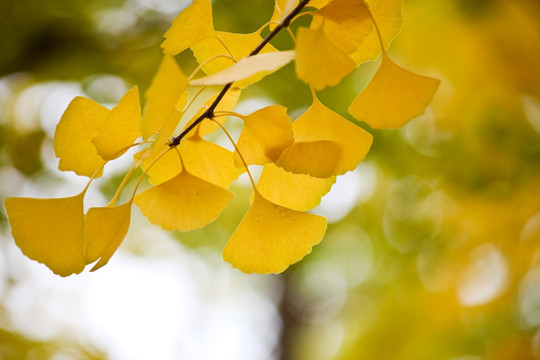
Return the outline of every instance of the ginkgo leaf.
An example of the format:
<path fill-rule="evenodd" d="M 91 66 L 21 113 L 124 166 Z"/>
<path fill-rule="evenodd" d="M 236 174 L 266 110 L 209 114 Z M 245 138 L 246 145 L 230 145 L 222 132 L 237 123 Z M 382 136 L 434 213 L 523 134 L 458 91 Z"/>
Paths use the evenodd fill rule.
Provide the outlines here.
<path fill-rule="evenodd" d="M 357 48 L 357 43 L 373 30 L 372 21 L 367 6 L 363 0 L 334 0 L 326 6 L 315 13 L 311 26 L 311 28 L 323 27 L 325 35 L 332 43 L 347 54 L 354 52 Z"/>
<path fill-rule="evenodd" d="M 267 200 L 256 192 L 252 205 L 226 245 L 223 251 L 223 258 L 233 266 L 246 273 L 281 273 L 290 265 L 299 261 L 305 256 L 310 253 L 313 247 L 321 241 L 326 230 L 327 220 L 320 216 L 292 210 L 275 204 Z"/>
<path fill-rule="evenodd" d="M 337 166 L 343 156 L 343 152 L 340 146 L 337 142 L 325 140 L 319 141 L 296 141 L 289 147 L 283 150 L 280 157 L 275 164 L 290 172 L 297 174 L 308 174 L 315 177 L 322 178 L 327 178 L 337 174 L 338 172 Z"/>
<path fill-rule="evenodd" d="M 208 75 L 216 73 L 234 64 L 234 60 L 224 57 L 219 57 L 207 62 L 208 59 L 221 55 L 232 57 L 237 60 L 247 57 L 262 41 L 259 31 L 249 34 L 243 34 L 224 32 L 215 32 L 219 39 L 215 37 L 208 38 L 190 47 L 199 64 L 203 64 L 202 69 Z M 243 80 L 235 82 L 233 87 L 243 88 L 258 81 L 264 77 L 264 74 L 257 74 Z M 276 48 L 267 43 L 259 53 L 277 52 Z M 224 43 L 227 47 L 225 49 Z"/>
<path fill-rule="evenodd" d="M 229 111 L 233 110 L 237 103 L 241 92 L 241 90 L 237 88 L 231 88 L 225 95 L 214 110 L 215 113 L 225 111 Z M 198 126 L 188 133 L 186 137 L 197 136 L 203 136 L 213 132 L 220 126 L 210 119 L 204 119 Z M 215 100 L 219 94 L 215 94 L 204 103 L 205 106 L 187 123 L 184 129 L 191 125 Z M 214 119 L 222 124 L 226 121 L 227 117 L 225 116 L 221 116 Z"/>
<path fill-rule="evenodd" d="M 350 55 L 354 62 L 358 65 L 367 61 L 376 59 L 381 52 L 381 40 L 385 50 L 389 46 L 391 42 L 398 34 L 403 22 L 402 8 L 403 4 L 403 0 L 362 0 L 368 4 L 369 10 L 376 24 L 368 35 L 364 36 L 358 45 L 357 50 Z M 379 32 L 381 39 L 379 41 Z"/>
<path fill-rule="evenodd" d="M 40 199 L 33 198 L 13 197 L 7 198 L 4 204 L 11 228 L 12 234 L 16 244 L 27 257 L 44 264 L 56 274 L 64 277 L 76 273 L 80 273 L 84 268 L 85 264 L 83 234 L 84 213 L 83 206 L 84 192 L 72 197 Z"/>
<path fill-rule="evenodd" d="M 242 59 L 236 63 L 218 72 L 208 76 L 191 81 L 190 85 L 200 86 L 201 85 L 223 85 L 248 78 L 257 74 L 261 78 L 277 70 L 293 60 L 295 56 L 295 52 L 291 50 L 289 51 L 285 51 L 259 54 L 247 57 Z"/>
<path fill-rule="evenodd" d="M 150 148 L 142 151 L 136 154 L 136 161 L 140 161 L 140 167 L 146 171 L 152 165 L 148 173 L 150 180 L 153 184 L 158 184 L 170 179 L 182 170 L 177 154 L 169 151 L 163 155 L 159 160 L 154 163 L 157 157 L 169 149 L 169 141 L 174 131 L 177 127 L 184 113 L 178 108 L 183 108 L 187 100 L 187 93 L 184 92 L 176 106 L 170 111 L 163 125 L 159 131 L 157 138 Z"/>
<path fill-rule="evenodd" d="M 141 120 L 141 130 L 143 138 L 147 139 L 162 128 L 170 112 L 174 109 L 187 86 L 187 79 L 178 66 L 174 58 L 168 55 L 164 55 L 163 59 L 152 81 L 151 85 L 145 94 L 146 104 L 143 116 Z"/>
<path fill-rule="evenodd" d="M 253 164 L 261 165 L 267 163 L 276 161 L 279 157 L 282 151 L 294 142 L 292 127 L 292 121 L 288 115 L 285 107 L 278 105 L 272 105 L 261 109 L 243 118 L 244 122 L 244 126 L 237 143 L 237 146 L 248 165 Z M 239 156 L 237 151 L 235 151 L 235 162 L 237 167 L 243 167 L 243 164 Z"/>
<path fill-rule="evenodd" d="M 129 90 L 114 108 L 109 112 L 104 120 L 97 129 L 98 133 L 91 141 L 96 147 L 98 154 L 105 160 L 110 160 L 122 155 L 121 151 L 130 145 L 141 135 L 140 126 L 140 118 L 141 114 L 138 88 L 135 86 Z"/>
<path fill-rule="evenodd" d="M 322 196 L 329 192 L 336 179 L 335 175 L 327 179 L 313 177 L 308 175 L 291 173 L 273 164 L 266 164 L 263 169 L 258 181 L 257 186 L 258 191 L 267 199 L 281 206 L 300 211 L 308 211 L 319 205 Z"/>
<path fill-rule="evenodd" d="M 97 128 L 104 120 L 109 112 L 108 109 L 87 98 L 81 97 L 75 97 L 68 106 L 61 118 L 56 128 L 54 139 L 54 147 L 56 156 L 60 159 L 58 168 L 63 171 L 74 171 L 76 174 L 91 177 L 103 166 L 103 159 L 99 156 L 95 147 L 91 139 L 98 134 Z M 102 171 L 97 174 L 100 176 Z"/>
<path fill-rule="evenodd" d="M 147 173 L 150 183 L 157 185 L 171 179 L 182 171 L 183 167 L 177 153 L 172 149 L 162 155 L 156 162 L 152 161 L 157 158 L 146 157 L 141 164 L 141 168 L 145 171 L 148 169 Z M 164 146 L 162 151 L 168 150 L 169 146 Z"/>
<path fill-rule="evenodd" d="M 322 26 L 315 29 L 299 28 L 297 34 L 295 67 L 298 78 L 306 82 L 319 90 L 327 86 L 333 86 L 339 83 L 343 77 L 349 74 L 356 68 L 356 64 L 341 50 L 328 39 L 325 35 Z"/>
<path fill-rule="evenodd" d="M 245 170 L 235 166 L 234 160 L 234 153 L 220 146 L 208 141 L 204 140 L 198 136 L 194 136 L 186 140 L 182 141 L 180 146 L 183 160 L 187 169 L 194 175 L 211 183 L 223 188 L 228 188 L 232 182 L 236 180 Z"/>
<path fill-rule="evenodd" d="M 364 159 L 372 144 L 372 136 L 366 131 L 329 109 L 320 102 L 314 93 L 313 105 L 303 114 L 293 122 L 293 128 L 295 140 L 295 144 L 284 151 L 276 164 L 291 172 L 311 175 L 317 177 L 327 178 L 333 175 L 341 175 L 356 168 L 359 162 Z M 317 170 L 317 162 L 309 157 L 313 157 L 319 161 Z M 305 165 L 298 159 L 305 159 Z M 311 162 L 312 166 L 307 166 Z"/>
<path fill-rule="evenodd" d="M 105 265 L 116 251 L 124 239 L 129 229 L 131 214 L 132 201 L 128 201 L 127 203 L 117 206 L 98 207 L 90 208 L 84 218 L 84 240 L 86 248 L 86 252 L 85 257 L 87 265 L 99 259 L 100 259 L 90 271 L 94 271 Z"/>
<path fill-rule="evenodd" d="M 293 8 L 298 5 L 299 0 L 275 0 L 274 10 L 270 21 L 272 22 L 279 23 L 284 17 L 288 15 Z M 271 24 L 269 29 L 273 30 L 276 26 L 275 24 Z"/>
<path fill-rule="evenodd" d="M 320 9 L 327 5 L 331 0 L 310 0 L 307 5 L 307 6 L 314 7 L 318 9 Z"/>
<path fill-rule="evenodd" d="M 193 4 L 184 9 L 173 21 L 171 27 L 164 35 L 165 39 L 161 45 L 165 54 L 174 55 L 179 53 L 200 41 L 208 37 L 214 36 L 212 9 L 210 0 L 193 0 Z"/>
<path fill-rule="evenodd" d="M 197 177 L 191 174 L 184 169 L 181 173 L 169 180 L 145 191 L 135 197 L 135 203 L 150 221 L 168 231 L 172 230 L 189 231 L 200 228 L 214 221 L 236 195 L 227 190 Z"/>
<path fill-rule="evenodd" d="M 231 184 L 245 170 L 235 166 L 233 158 L 234 154 L 230 151 L 218 145 L 204 140 L 198 136 L 194 136 L 183 140 L 178 147 L 182 154 L 182 158 L 190 172 L 194 175 L 209 182 L 224 188 L 228 188 Z M 176 151 L 170 151 L 165 154 L 148 170 L 149 180 L 152 184 L 156 185 L 171 179 L 182 171 L 182 164 Z M 150 162 L 145 159 L 141 166 L 145 171 Z"/>
<path fill-rule="evenodd" d="M 380 66 L 370 83 L 355 99 L 349 107 L 349 113 L 359 120 L 366 121 L 372 128 L 391 129 L 399 128 L 411 119 L 424 113 L 425 109 L 431 101 L 440 83 L 439 80 L 411 72 L 395 64 L 384 52 Z"/>

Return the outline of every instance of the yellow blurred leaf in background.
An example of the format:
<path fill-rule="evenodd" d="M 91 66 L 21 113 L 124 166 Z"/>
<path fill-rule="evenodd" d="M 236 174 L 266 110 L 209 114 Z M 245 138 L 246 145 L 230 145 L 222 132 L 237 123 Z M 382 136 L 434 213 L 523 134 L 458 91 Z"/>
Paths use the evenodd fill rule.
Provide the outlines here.
<path fill-rule="evenodd" d="M 403 22 L 402 8 L 403 6 L 403 0 L 364 0 L 368 6 L 372 17 L 376 24 L 372 29 L 372 31 L 361 40 L 355 52 L 350 55 L 354 62 L 358 65 L 367 61 L 376 59 L 381 52 L 381 41 L 384 48 L 388 48 L 392 40 L 396 37 L 400 30 Z M 379 32 L 381 37 L 379 40 Z"/>

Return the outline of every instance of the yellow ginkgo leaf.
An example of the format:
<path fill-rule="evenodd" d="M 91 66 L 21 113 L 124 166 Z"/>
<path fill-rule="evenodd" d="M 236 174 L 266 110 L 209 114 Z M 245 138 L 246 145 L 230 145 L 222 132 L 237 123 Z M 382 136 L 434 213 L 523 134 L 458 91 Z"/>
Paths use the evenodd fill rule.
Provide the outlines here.
<path fill-rule="evenodd" d="M 299 28 L 297 37 L 296 48 L 296 57 L 295 66 L 297 77 L 319 90 L 327 86 L 333 86 L 339 83 L 343 77 L 349 74 L 356 68 L 356 64 L 341 50 L 326 37 L 322 25 L 315 29 Z"/>
<path fill-rule="evenodd" d="M 112 109 L 98 128 L 98 134 L 91 140 L 96 147 L 98 154 L 105 160 L 110 160 L 122 155 L 121 151 L 130 145 L 141 135 L 140 126 L 141 113 L 138 88 L 135 86 L 120 99 L 119 104 Z"/>
<path fill-rule="evenodd" d="M 395 64 L 384 52 L 380 66 L 370 83 L 355 99 L 349 107 L 349 113 L 359 120 L 364 121 L 374 128 L 387 129 L 394 129 L 402 126 L 411 119 L 422 114 L 431 101 L 440 83 L 439 80 L 413 73 Z"/>
<path fill-rule="evenodd" d="M 359 162 L 364 159 L 372 144 L 372 136 L 364 130 L 331 110 L 322 104 L 314 94 L 313 104 L 306 112 L 293 122 L 293 128 L 295 140 L 295 144 L 302 142 L 320 144 L 327 148 L 328 154 L 317 154 L 318 150 L 312 147 L 307 151 L 313 152 L 313 155 L 301 155 L 303 149 L 286 149 L 276 164 L 291 172 L 309 174 L 313 176 L 325 178 L 335 175 L 341 175 L 356 168 Z M 307 171 L 297 171 L 302 168 L 302 163 L 293 158 L 296 156 L 303 157 L 313 156 L 321 160 L 319 164 L 320 169 L 316 171 L 317 163 L 313 160 L 313 170 Z M 298 169 L 293 168 L 290 164 L 297 164 Z M 335 148 L 340 150 L 339 154 Z"/>
<path fill-rule="evenodd" d="M 194 136 L 186 140 L 183 140 L 180 145 L 180 149 L 186 168 L 194 175 L 211 183 L 223 188 L 228 188 L 232 182 L 236 180 L 245 170 L 235 166 L 234 160 L 234 154 L 230 151 L 216 144 L 204 140 L 198 136 Z"/>
<path fill-rule="evenodd" d="M 128 231 L 130 223 L 132 200 L 126 203 L 118 206 L 97 207 L 89 209 L 84 219 L 84 240 L 86 248 L 86 263 L 89 264 L 100 259 L 90 271 L 94 271 L 107 264 L 107 263 L 123 241 Z"/>
<path fill-rule="evenodd" d="M 12 235 L 17 245 L 27 257 L 44 264 L 56 274 L 63 276 L 79 273 L 84 269 L 85 261 L 83 235 L 84 213 L 83 207 L 84 191 L 82 193 L 72 197 L 43 199 L 14 197 L 7 198 L 4 204 L 11 228 Z"/>
<path fill-rule="evenodd" d="M 153 164 L 148 173 L 150 180 L 153 184 L 158 184 L 170 179 L 181 171 L 181 164 L 176 153 L 170 151 L 164 154 L 159 160 L 154 163 L 154 160 L 169 148 L 169 141 L 173 133 L 177 127 L 184 113 L 178 108 L 183 108 L 187 100 L 187 96 L 182 96 L 177 104 L 169 113 L 157 136 L 156 140 L 150 148 L 138 153 L 135 160 L 140 161 L 140 167 L 146 171 L 152 163 Z M 185 91 L 183 94 L 186 95 Z"/>
<path fill-rule="evenodd" d="M 168 55 L 164 55 L 163 59 L 152 81 L 151 85 L 145 94 L 146 104 L 143 116 L 141 122 L 141 130 L 143 138 L 147 139 L 162 128 L 170 112 L 174 109 L 187 86 L 187 79 L 178 66 L 174 58 Z"/>
<path fill-rule="evenodd" d="M 367 35 L 363 37 L 354 53 L 350 55 L 354 62 L 358 65 L 367 61 L 376 59 L 381 52 L 381 40 L 385 49 L 389 46 L 391 42 L 400 31 L 403 21 L 402 8 L 403 4 L 403 0 L 362 0 L 368 4 L 370 13 L 376 24 L 377 28 L 373 26 L 372 31 Z M 377 27 L 380 33 L 381 39 L 380 41 Z"/>
<path fill-rule="evenodd" d="M 246 57 L 226 68 L 218 72 L 208 76 L 191 81 L 190 85 L 200 86 L 204 85 L 208 86 L 213 85 L 223 85 L 248 78 L 256 75 L 261 78 L 277 70 L 293 60 L 295 56 L 295 52 L 291 50 L 289 51 L 284 51 L 258 54 L 253 56 Z"/>
<path fill-rule="evenodd" d="M 271 22 L 279 23 L 285 16 L 287 16 L 294 7 L 298 5 L 299 0 L 275 0 L 274 10 L 271 18 Z M 276 24 L 271 24 L 269 29 L 273 30 L 275 28 Z"/>
<path fill-rule="evenodd" d="M 184 169 L 181 173 L 169 180 L 145 191 L 135 197 L 135 203 L 150 221 L 168 231 L 172 230 L 189 231 L 200 228 L 214 221 L 225 208 L 235 195 L 227 190 L 197 177 L 191 174 Z"/>
<path fill-rule="evenodd" d="M 343 156 L 343 152 L 340 146 L 337 142 L 325 140 L 319 141 L 296 141 L 289 147 L 283 150 L 280 157 L 275 164 L 290 172 L 297 174 L 307 174 L 319 178 L 328 178 L 335 175 L 339 172 L 337 167 L 340 161 Z"/>
<path fill-rule="evenodd" d="M 182 165 L 177 153 L 173 149 L 164 154 L 148 169 L 152 162 L 147 158 L 141 163 L 141 167 L 144 171 L 148 168 L 147 174 L 149 176 L 149 180 L 151 184 L 157 185 L 171 179 L 182 171 Z M 164 146 L 162 150 L 167 150 L 169 146 Z"/>
<path fill-rule="evenodd" d="M 208 37 L 214 36 L 212 9 L 210 0 L 194 0 L 193 4 L 184 9 L 173 21 L 171 27 L 164 35 L 165 39 L 161 45 L 165 54 L 171 55 L 175 55 L 179 53 L 200 41 Z"/>
<path fill-rule="evenodd" d="M 261 109 L 243 118 L 244 122 L 244 126 L 237 143 L 237 146 L 248 165 L 253 164 L 261 165 L 267 163 L 276 161 L 279 157 L 282 151 L 294 142 L 292 127 L 292 121 L 288 115 L 285 107 L 278 105 L 272 105 Z M 235 162 L 237 167 L 243 167 L 243 164 L 239 156 L 237 151 L 235 151 Z"/>
<path fill-rule="evenodd" d="M 373 30 L 373 26 L 369 11 L 365 2 L 361 0 L 334 0 L 326 6 L 315 13 L 311 28 L 315 28 L 322 25 L 324 30 L 325 35 L 333 44 L 346 53 L 353 53 L 357 48 L 357 43 Z"/>
<path fill-rule="evenodd" d="M 231 88 L 224 96 L 215 109 L 214 112 L 230 111 L 234 109 L 239 99 L 241 90 L 237 88 Z M 188 133 L 186 137 L 197 136 L 203 136 L 213 132 L 220 126 L 210 119 L 204 119 L 198 126 Z M 219 94 L 216 94 L 205 101 L 204 106 L 186 125 L 184 129 L 191 125 L 208 107 L 210 107 Z M 227 117 L 225 116 L 221 116 L 214 119 L 222 124 L 226 121 Z"/>
<path fill-rule="evenodd" d="M 307 6 L 314 7 L 318 9 L 320 9 L 327 5 L 329 5 L 327 4 L 333 0 L 310 0 L 307 5 Z"/>
<path fill-rule="evenodd" d="M 228 242 L 223 251 L 223 258 L 233 266 L 246 273 L 281 273 L 290 265 L 299 261 L 305 256 L 310 253 L 313 247 L 321 241 L 326 230 L 327 220 L 320 216 L 292 210 L 275 204 L 256 193 L 252 204 L 250 208 Z"/>
<path fill-rule="evenodd" d="M 205 61 L 220 55 L 232 57 L 237 60 L 247 57 L 253 49 L 257 47 L 262 40 L 259 31 L 249 34 L 243 34 L 224 32 L 215 32 L 219 39 L 215 37 L 210 37 L 190 47 L 199 64 L 205 63 L 202 67 L 203 71 L 208 75 L 214 74 L 236 63 L 231 59 L 223 57 L 219 57 L 207 62 Z M 233 87 L 243 88 L 260 80 L 265 74 L 257 74 L 245 79 L 234 83 Z M 259 53 L 277 52 L 276 48 L 269 44 L 267 44 Z M 227 45 L 226 49 L 223 44 Z"/>
<path fill-rule="evenodd" d="M 109 112 L 109 110 L 93 101 L 83 97 L 75 97 L 68 106 L 56 128 L 54 139 L 54 147 L 56 156 L 60 159 L 59 164 L 59 169 L 63 171 L 74 171 L 76 174 L 91 177 L 98 171 L 103 164 L 103 159 L 99 156 L 95 147 L 91 139 L 98 134 L 97 128 L 104 120 Z M 102 175 L 100 170 L 98 175 Z"/>
<path fill-rule="evenodd" d="M 319 205 L 322 196 L 329 192 L 336 179 L 335 175 L 327 179 L 313 177 L 308 175 L 291 173 L 273 164 L 266 164 L 263 169 L 257 184 L 258 191 L 267 199 L 281 206 L 300 211 L 308 211 Z"/>

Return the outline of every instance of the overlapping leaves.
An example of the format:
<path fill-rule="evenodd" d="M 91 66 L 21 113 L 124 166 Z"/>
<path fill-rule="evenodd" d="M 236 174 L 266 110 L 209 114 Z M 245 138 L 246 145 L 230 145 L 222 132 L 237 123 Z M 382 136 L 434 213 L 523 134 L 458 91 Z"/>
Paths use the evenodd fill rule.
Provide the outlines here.
<path fill-rule="evenodd" d="M 73 172 L 93 179 L 101 175 L 104 165 L 120 156 L 140 138 L 144 147 L 136 154 L 134 167 L 141 167 L 149 181 L 148 188 L 136 195 L 142 177 L 129 200 L 119 206 L 115 204 L 125 182 L 108 206 L 90 208 L 85 215 L 83 205 L 86 189 L 76 196 L 54 199 L 8 198 L 5 204 L 15 241 L 25 255 L 46 265 L 55 273 L 64 276 L 81 272 L 86 265 L 96 262 L 92 271 L 104 266 L 122 243 L 129 229 L 132 204 L 136 204 L 150 221 L 166 230 L 192 231 L 215 221 L 235 196 L 227 188 L 246 170 L 254 186 L 250 207 L 223 251 L 223 258 L 245 273 L 279 273 L 308 254 L 323 238 L 326 228 L 326 219 L 307 212 L 317 206 L 339 176 L 355 169 L 368 153 L 373 137 L 360 127 L 322 104 L 314 91 L 338 84 L 360 64 L 382 53 L 379 69 L 366 89 L 358 95 L 349 108 L 350 114 L 374 128 L 397 128 L 424 112 L 438 87 L 438 80 L 410 72 L 394 63 L 384 51 L 400 29 L 402 0 L 312 0 L 309 5 L 315 8 L 309 28 L 298 28 L 295 49 L 282 51 L 261 41 L 263 28 L 248 35 L 216 31 L 213 25 L 212 7 L 209 0 L 195 0 L 173 22 L 162 44 L 165 55 L 144 97 L 145 105 L 142 119 L 138 88 L 133 86 L 111 110 L 85 98 L 77 97 L 68 106 L 57 127 L 54 144 L 60 170 Z M 313 103 L 294 123 L 283 106 L 271 105 L 245 115 L 232 112 L 242 90 L 294 60 L 297 77 L 312 87 Z M 223 127 L 228 115 L 243 119 L 243 127 L 233 152 L 210 141 L 206 136 Z M 278 31 L 300 9 L 297 0 L 276 0 L 270 29 Z M 185 76 L 173 56 L 190 48 L 206 77 Z M 226 85 L 222 92 L 209 95 L 205 92 L 193 93 L 191 86 Z M 187 109 L 200 97 L 207 96 L 201 109 L 191 118 L 186 118 Z M 247 165 L 263 165 L 263 171 L 256 185 Z M 179 130 L 180 136 L 171 138 Z"/>

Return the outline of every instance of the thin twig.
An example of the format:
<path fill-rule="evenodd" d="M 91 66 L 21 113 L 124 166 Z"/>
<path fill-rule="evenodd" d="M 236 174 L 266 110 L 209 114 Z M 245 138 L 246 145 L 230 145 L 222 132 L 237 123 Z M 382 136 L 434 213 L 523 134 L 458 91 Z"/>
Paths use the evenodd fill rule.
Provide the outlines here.
<path fill-rule="evenodd" d="M 176 147 L 185 136 L 204 119 L 212 119 L 214 115 L 214 111 L 217 106 L 231 87 L 233 83 L 227 83 L 224 87 L 209 108 L 205 111 L 185 129 L 177 136 L 172 138 L 169 143 L 169 147 Z M 288 27 L 293 18 L 306 6 L 309 0 L 302 0 L 286 17 L 282 19 L 280 23 L 265 37 L 262 41 L 248 56 L 252 56 L 257 54 L 284 28 Z"/>

